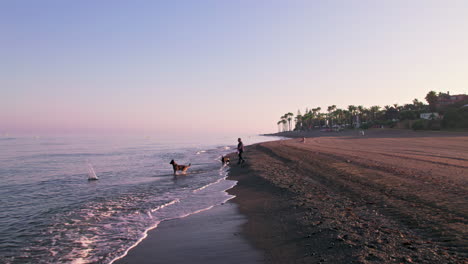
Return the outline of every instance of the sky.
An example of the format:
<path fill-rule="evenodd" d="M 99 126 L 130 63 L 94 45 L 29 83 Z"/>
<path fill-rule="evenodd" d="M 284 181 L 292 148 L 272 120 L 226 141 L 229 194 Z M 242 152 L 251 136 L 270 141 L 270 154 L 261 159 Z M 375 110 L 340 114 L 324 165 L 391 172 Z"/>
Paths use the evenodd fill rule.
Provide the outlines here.
<path fill-rule="evenodd" d="M 468 93 L 468 1 L 462 0 L 367 0 L 308 0 L 258 1 L 244 0 L 155 1 L 83 0 L 79 1 L 49 0 L 0 0 L 0 133 L 61 134 L 117 134 L 122 133 L 183 135 L 188 133 L 211 134 L 239 134 L 276 132 L 278 118 L 285 113 L 317 107 L 357 105 L 371 106 L 410 103 L 415 97 L 422 101 L 429 90 L 457 93 Z"/>

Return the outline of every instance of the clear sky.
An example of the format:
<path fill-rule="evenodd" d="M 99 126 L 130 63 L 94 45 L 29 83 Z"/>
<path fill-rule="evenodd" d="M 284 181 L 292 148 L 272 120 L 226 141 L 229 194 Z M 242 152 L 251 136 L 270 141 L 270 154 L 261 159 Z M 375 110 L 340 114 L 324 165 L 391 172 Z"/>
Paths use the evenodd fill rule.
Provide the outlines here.
<path fill-rule="evenodd" d="M 0 0 L 0 133 L 140 133 L 144 134 L 225 133 L 260 133 L 277 131 L 276 123 L 282 114 L 319 106 L 323 108 L 333 104 L 342 107 L 352 104 L 365 106 L 409 103 L 414 97 L 422 100 L 429 90 L 468 93 L 468 0 L 384 0 L 262 1 L 242 0 L 152 1 L 82 0 L 78 1 L 50 0 Z"/>

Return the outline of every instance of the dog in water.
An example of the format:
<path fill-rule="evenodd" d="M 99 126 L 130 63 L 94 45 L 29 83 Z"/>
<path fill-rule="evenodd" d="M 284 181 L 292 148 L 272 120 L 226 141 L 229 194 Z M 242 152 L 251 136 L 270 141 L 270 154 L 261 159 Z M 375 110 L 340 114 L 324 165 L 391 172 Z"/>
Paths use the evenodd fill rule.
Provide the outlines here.
<path fill-rule="evenodd" d="M 228 157 L 222 156 L 221 160 L 223 165 L 231 164 L 230 163 L 230 158 Z"/>
<path fill-rule="evenodd" d="M 181 171 L 185 174 L 188 169 L 189 167 L 190 169 L 191 163 L 188 165 L 179 165 L 173 160 L 172 159 L 170 163 L 173 167 L 174 173 L 175 176 L 177 172 L 177 171 Z"/>

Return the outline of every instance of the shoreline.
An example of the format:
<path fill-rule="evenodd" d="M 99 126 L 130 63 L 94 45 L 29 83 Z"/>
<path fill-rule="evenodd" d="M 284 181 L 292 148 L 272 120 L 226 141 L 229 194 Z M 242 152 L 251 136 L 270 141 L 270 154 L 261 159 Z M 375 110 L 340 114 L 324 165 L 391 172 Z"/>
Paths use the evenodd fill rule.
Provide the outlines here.
<path fill-rule="evenodd" d="M 239 213 L 238 205 L 232 202 L 233 196 L 226 191 L 236 185 L 237 181 L 228 180 L 227 173 L 224 177 L 193 191 L 196 192 L 208 188 L 213 185 L 220 184 L 228 189 L 220 189 L 224 199 L 208 207 L 175 218 L 165 219 L 148 228 L 139 239 L 122 254 L 112 259 L 110 263 L 116 264 L 137 263 L 199 263 L 216 264 L 221 262 L 226 263 L 263 263 L 263 254 L 253 247 L 241 234 L 241 225 L 248 220 L 245 215 Z M 222 169 L 227 171 L 227 167 L 223 165 Z M 219 252 L 224 252 L 220 256 Z"/>
<path fill-rule="evenodd" d="M 184 226 L 186 222 L 192 222 L 194 218 L 198 218 L 197 214 L 204 215 L 207 210 L 213 213 L 206 213 L 217 218 L 226 217 L 227 222 L 231 222 L 232 218 L 244 216 L 238 212 L 237 205 L 231 204 L 230 200 L 234 198 L 234 196 L 229 195 L 227 191 L 238 182 L 227 179 L 227 166 L 222 166 L 222 169 L 226 171 L 225 177 L 221 178 L 198 189 L 194 190 L 194 192 L 200 191 L 214 185 L 218 185 L 221 181 L 221 185 L 231 185 L 229 187 L 225 186 L 222 192 L 226 198 L 224 201 L 220 201 L 207 208 L 197 211 L 191 213 L 177 218 L 165 219 L 147 229 L 136 242 L 125 250 L 123 254 L 113 258 L 110 263 L 139 263 L 143 260 L 136 256 L 134 252 L 145 252 L 144 255 L 149 258 L 155 254 L 148 252 L 147 248 L 152 247 L 151 244 L 159 243 L 160 238 L 156 238 L 161 233 L 165 231 L 170 225 L 168 222 L 176 221 L 180 221 Z M 203 221 L 198 221 L 196 225 L 201 225 L 198 223 L 211 223 L 215 226 L 216 224 L 208 217 L 204 217 Z M 218 207 L 227 204 L 228 207 L 232 207 L 235 208 L 229 211 L 219 209 Z M 249 247 L 251 245 L 243 238 L 241 245 Z M 214 232 L 209 227 L 206 232 Z M 252 247 L 246 251 L 256 251 Z M 255 259 L 255 263 L 263 263 L 260 261 Z M 195 232 L 198 230 L 190 230 L 190 232 Z M 223 235 L 224 230 L 218 235 Z M 228 228 L 232 229 L 234 227 L 230 226 Z M 246 255 L 245 251 L 242 255 Z M 181 263 L 179 259 L 177 263 Z M 186 245 L 187 248 L 191 246 Z M 211 245 L 215 247 L 218 245 Z M 147 242 L 148 240 L 152 242 Z"/>
<path fill-rule="evenodd" d="M 230 199 L 224 203 L 214 206 L 182 218 L 177 218 L 163 221 L 155 228 L 148 231 L 147 236 L 141 239 L 140 243 L 129 249 L 126 255 L 113 261 L 116 264 L 130 264 L 137 263 L 141 264 L 168 263 L 199 263 L 216 264 L 221 262 L 226 263 L 263 263 L 263 257 L 261 253 L 250 245 L 241 234 L 241 225 L 247 221 L 247 218 L 238 212 L 238 205 L 234 203 Z"/>
<path fill-rule="evenodd" d="M 143 233 L 142 237 L 141 237 L 132 245 L 125 250 L 124 253 L 119 256 L 118 256 L 111 260 L 109 264 L 118 263 L 122 259 L 126 258 L 129 252 L 138 247 L 149 235 L 149 233 L 155 230 L 162 224 L 168 221 L 183 219 L 192 215 L 195 215 L 211 209 L 216 206 L 216 205 L 207 208 L 201 209 L 193 212 L 188 215 L 170 219 L 166 219 L 156 223 L 152 226 L 146 229 Z M 230 198 L 223 203 L 223 204 L 227 202 L 233 198 Z"/>
<path fill-rule="evenodd" d="M 364 130 L 366 137 L 373 136 L 381 137 L 384 136 L 390 137 L 394 136 L 401 137 L 433 137 L 460 136 L 464 136 L 468 135 L 468 130 L 419 130 L 417 131 L 409 129 L 387 128 L 372 128 Z M 339 137 L 343 136 L 352 137 L 361 137 L 360 132 L 359 134 L 360 129 L 346 129 L 342 131 L 338 132 L 323 132 L 318 129 L 314 129 L 307 131 L 289 131 L 265 134 L 262 134 L 262 136 L 273 137 L 282 137 L 290 139 L 296 138 L 300 138 L 323 137 Z"/>
<path fill-rule="evenodd" d="M 292 139 L 255 144 L 246 148 L 246 165 L 242 167 L 232 164 L 229 179 L 238 180 L 238 184 L 227 192 L 236 195 L 233 201 L 239 204 L 240 211 L 250 219 L 243 227 L 244 234 L 258 248 L 265 252 L 267 263 L 421 263 L 464 263 L 468 255 L 467 227 L 468 211 L 468 183 L 466 177 L 468 173 L 468 158 L 465 153 L 468 148 L 468 133 L 434 132 L 384 130 L 366 131 L 366 136 L 355 135 L 351 132 L 339 133 L 310 133 L 306 144 L 299 139 Z M 238 159 L 231 155 L 231 159 L 234 163 Z"/>
<path fill-rule="evenodd" d="M 158 228 L 148 231 L 148 237 L 130 251 L 128 255 L 113 263 L 147 263 L 217 263 L 222 259 L 245 263 L 462 263 L 467 259 L 466 223 L 462 220 L 467 218 L 468 183 L 464 176 L 468 171 L 468 161 L 465 150 L 468 145 L 468 134 L 434 133 L 376 130 L 363 137 L 349 133 L 309 137 L 306 144 L 297 138 L 253 144 L 246 147 L 246 165 L 236 166 L 237 157 L 233 153 L 227 180 L 235 180 L 238 184 L 225 192 L 236 196 L 222 205 L 216 205 L 212 209 L 183 218 L 160 222 Z M 228 246 L 231 250 L 216 249 L 219 259 L 195 259 L 198 255 L 191 255 L 200 239 L 210 241 L 204 247 L 205 256 L 220 244 L 232 241 L 233 236 L 237 242 Z M 205 224 L 206 230 L 200 231 L 195 226 Z M 157 262 L 153 258 L 159 255 L 164 256 Z M 431 142 L 432 148 L 425 147 L 426 142 Z M 436 196 L 443 202 L 433 201 Z M 245 258 L 240 262 L 236 257 Z"/>
<path fill-rule="evenodd" d="M 236 196 L 231 201 L 238 204 L 240 212 L 248 217 L 248 222 L 243 225 L 242 231 L 248 240 L 265 254 L 265 263 L 320 263 L 324 262 L 331 263 L 349 263 L 352 257 L 350 247 L 334 239 L 335 232 L 327 231 L 323 232 L 320 228 L 314 231 L 310 231 L 307 226 L 303 225 L 299 220 L 307 216 L 309 209 L 299 205 L 296 201 L 299 195 L 286 186 L 282 186 L 265 178 L 261 171 L 254 167 L 249 165 L 251 159 L 259 155 L 257 149 L 266 143 L 259 143 L 247 147 L 246 155 L 247 165 L 242 167 L 233 165 L 229 173 L 228 179 L 237 180 L 237 184 L 226 192 Z M 320 222 L 321 217 L 312 217 L 307 220 L 314 222 Z M 310 239 L 312 233 L 316 235 L 314 240 Z M 329 251 L 330 246 L 334 247 L 334 252 Z M 232 155 L 230 160 L 237 160 Z"/>

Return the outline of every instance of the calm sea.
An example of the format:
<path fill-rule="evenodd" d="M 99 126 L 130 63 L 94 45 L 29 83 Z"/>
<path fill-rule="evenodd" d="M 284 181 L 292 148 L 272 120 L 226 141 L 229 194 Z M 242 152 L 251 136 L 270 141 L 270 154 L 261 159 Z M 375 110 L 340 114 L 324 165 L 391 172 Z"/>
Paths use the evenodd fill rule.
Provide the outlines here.
<path fill-rule="evenodd" d="M 156 228 L 161 221 L 184 217 L 210 208 L 231 198 L 225 191 L 236 184 L 232 181 L 226 180 L 227 168 L 220 165 L 220 156 L 235 151 L 236 138 L 212 138 L 208 140 L 187 139 L 175 141 L 154 139 L 149 137 L 0 137 L 0 263 L 110 263 L 144 238 L 149 229 Z M 193 163 L 187 175 L 174 177 L 169 163 L 172 158 L 180 164 Z M 276 139 L 271 137 L 252 136 L 244 138 L 244 143 L 249 144 Z M 89 164 L 93 167 L 99 180 L 87 181 Z"/>

